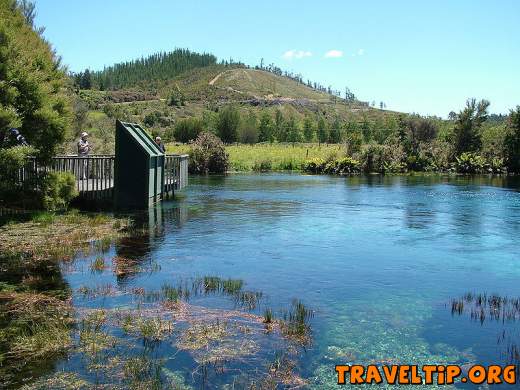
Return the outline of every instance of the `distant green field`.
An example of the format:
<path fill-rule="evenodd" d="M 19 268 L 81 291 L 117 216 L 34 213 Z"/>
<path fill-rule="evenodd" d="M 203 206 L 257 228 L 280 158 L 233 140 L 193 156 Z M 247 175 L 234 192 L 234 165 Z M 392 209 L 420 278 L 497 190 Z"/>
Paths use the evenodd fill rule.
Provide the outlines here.
<path fill-rule="evenodd" d="M 302 164 L 305 160 L 317 157 L 325 159 L 336 157 L 340 157 L 344 155 L 344 146 L 339 144 L 324 144 L 308 143 L 288 144 L 277 144 L 263 144 L 249 145 L 239 144 L 226 146 L 226 149 L 229 154 L 231 171 L 290 170 L 300 170 Z M 167 149 L 168 153 L 188 153 L 190 149 L 189 145 L 183 144 L 168 144 Z"/>

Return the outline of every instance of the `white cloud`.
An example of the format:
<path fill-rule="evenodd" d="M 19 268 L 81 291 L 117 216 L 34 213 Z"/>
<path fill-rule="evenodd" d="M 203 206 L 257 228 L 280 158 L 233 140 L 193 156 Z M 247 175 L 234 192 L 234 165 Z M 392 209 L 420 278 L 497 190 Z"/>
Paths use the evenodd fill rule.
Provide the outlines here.
<path fill-rule="evenodd" d="M 296 50 L 287 50 L 282 56 L 282 58 L 287 59 L 299 59 L 312 56 L 312 54 L 310 51 Z"/>
<path fill-rule="evenodd" d="M 343 57 L 343 51 L 339 50 L 331 50 L 325 53 L 325 58 L 338 58 Z"/>
<path fill-rule="evenodd" d="M 365 52 L 364 49 L 358 49 L 357 55 L 359 56 L 363 56 Z"/>

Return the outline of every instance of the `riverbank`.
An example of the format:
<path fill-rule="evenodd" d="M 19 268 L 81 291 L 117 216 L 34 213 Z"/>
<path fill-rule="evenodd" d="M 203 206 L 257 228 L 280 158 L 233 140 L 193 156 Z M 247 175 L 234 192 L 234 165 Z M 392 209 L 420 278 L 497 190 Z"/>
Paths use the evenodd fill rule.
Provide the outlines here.
<path fill-rule="evenodd" d="M 0 226 L 0 373 L 6 385 L 16 383 L 21 379 L 27 380 L 39 373 L 47 364 L 42 365 L 41 361 L 48 361 L 51 366 L 55 359 L 63 355 L 72 342 L 70 331 L 74 323 L 72 316 L 71 292 L 61 273 L 60 262 L 72 260 L 78 253 L 87 253 L 96 246 L 109 246 L 113 240 L 124 235 L 130 224 L 130 220 L 99 214 L 81 214 L 76 211 L 63 214 L 41 213 L 19 217 Z"/>
<path fill-rule="evenodd" d="M 226 145 L 225 149 L 229 157 L 229 163 L 228 172 L 270 172 L 291 171 L 318 174 L 349 175 L 354 174 L 464 174 L 482 174 L 503 175 L 508 173 L 503 159 L 491 158 L 486 158 L 474 153 L 464 153 L 457 157 L 443 153 L 419 156 L 405 155 L 402 150 L 390 148 L 386 145 L 370 144 L 365 145 L 360 151 L 351 155 L 347 154 L 345 144 L 289 143 L 264 143 L 255 145 L 241 144 Z M 167 144 L 168 153 L 189 154 L 191 148 L 190 144 Z"/>

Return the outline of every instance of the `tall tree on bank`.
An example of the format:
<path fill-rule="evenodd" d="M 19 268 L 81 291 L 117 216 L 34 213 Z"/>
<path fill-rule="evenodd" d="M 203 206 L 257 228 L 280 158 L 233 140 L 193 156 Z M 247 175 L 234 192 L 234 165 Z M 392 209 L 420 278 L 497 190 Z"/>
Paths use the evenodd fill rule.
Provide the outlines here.
<path fill-rule="evenodd" d="M 328 127 L 323 117 L 320 116 L 319 121 L 318 119 L 317 130 L 318 140 L 320 144 L 328 141 L 329 134 Z"/>
<path fill-rule="evenodd" d="M 473 152 L 478 150 L 481 146 L 480 129 L 482 125 L 487 119 L 487 110 L 490 103 L 486 100 L 482 100 L 478 102 L 474 99 L 467 99 L 466 106 L 457 116 L 454 131 L 454 143 L 456 154 L 459 155 L 465 152 Z"/>
<path fill-rule="evenodd" d="M 311 118 L 307 116 L 306 116 L 303 123 L 303 133 L 305 141 L 310 142 L 312 142 L 314 138 L 315 134 L 315 129 L 314 124 Z"/>
<path fill-rule="evenodd" d="M 260 118 L 259 131 L 259 141 L 262 142 L 274 142 L 274 137 L 272 120 L 270 114 L 266 111 L 264 111 L 261 116 Z"/>
<path fill-rule="evenodd" d="M 236 108 L 232 106 L 227 106 L 220 111 L 217 123 L 217 133 L 224 143 L 232 143 L 238 141 L 238 130 L 240 123 L 240 116 Z"/>
<path fill-rule="evenodd" d="M 336 118 L 333 123 L 331 128 L 330 128 L 328 140 L 329 142 L 334 144 L 339 143 L 341 142 L 342 134 L 341 124 L 338 118 Z"/>
<path fill-rule="evenodd" d="M 508 122 L 508 131 L 504 141 L 505 147 L 506 161 L 510 171 L 516 173 L 520 173 L 520 106 L 517 106 L 515 110 L 511 110 Z"/>
<path fill-rule="evenodd" d="M 69 101 L 65 90 L 66 76 L 51 48 L 32 27 L 27 21 L 17 3 L 11 0 L 0 0 L 0 142 L 10 128 L 18 128 L 30 145 L 34 147 L 38 155 L 43 158 L 48 158 L 54 154 L 57 146 L 64 141 L 71 119 Z M 9 145 L 0 144 L 1 148 Z"/>
<path fill-rule="evenodd" d="M 278 109 L 275 114 L 275 123 L 274 121 L 275 135 L 276 139 L 280 142 L 284 142 L 286 139 L 285 129 L 284 122 L 284 117 L 282 112 Z"/>

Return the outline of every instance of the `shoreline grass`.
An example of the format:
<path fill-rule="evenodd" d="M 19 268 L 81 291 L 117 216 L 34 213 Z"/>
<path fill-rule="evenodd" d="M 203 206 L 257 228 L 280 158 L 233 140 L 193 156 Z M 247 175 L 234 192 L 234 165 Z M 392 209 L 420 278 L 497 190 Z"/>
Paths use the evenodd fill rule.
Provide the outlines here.
<path fill-rule="evenodd" d="M 292 143 L 261 143 L 252 145 L 244 144 L 234 144 L 226 146 L 226 152 L 229 154 L 230 172 L 274 171 L 301 171 L 302 164 L 306 161 L 315 158 L 328 160 L 342 157 L 345 153 L 343 144 Z M 167 145 L 168 153 L 188 154 L 190 150 L 190 144 L 175 144 L 171 143 Z"/>
<path fill-rule="evenodd" d="M 98 240 L 102 240 L 104 244 L 124 234 L 129 225 L 129 220 L 98 214 L 81 214 L 73 211 L 65 214 L 41 213 L 33 214 L 29 221 L 12 221 L 0 227 L 0 373 L 5 383 L 14 386 L 27 377 L 39 375 L 39 365 L 51 363 L 64 355 L 72 344 L 71 331 L 74 325 L 70 288 L 63 278 L 59 262 L 69 260 L 78 254 L 98 249 L 95 244 Z M 99 269 L 103 265 L 98 261 L 94 268 Z"/>

